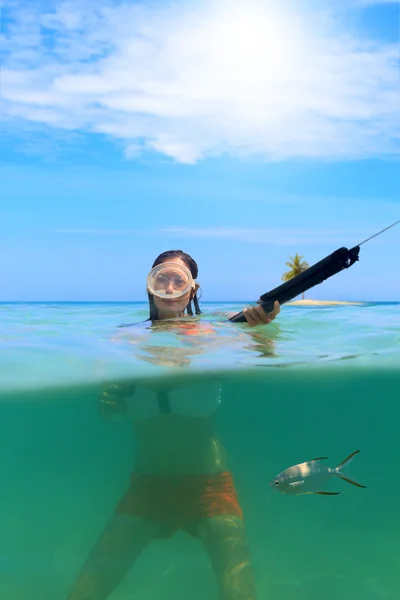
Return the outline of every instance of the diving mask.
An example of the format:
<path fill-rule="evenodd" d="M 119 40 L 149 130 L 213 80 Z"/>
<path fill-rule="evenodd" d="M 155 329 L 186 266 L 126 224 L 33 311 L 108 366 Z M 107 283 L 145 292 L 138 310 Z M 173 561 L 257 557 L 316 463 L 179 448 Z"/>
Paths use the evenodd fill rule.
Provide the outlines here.
<path fill-rule="evenodd" d="M 148 275 L 147 280 L 147 288 L 150 293 L 160 298 L 172 300 L 180 298 L 189 292 L 193 288 L 195 288 L 195 283 L 189 270 L 182 265 L 171 262 L 164 262 L 153 268 Z"/>

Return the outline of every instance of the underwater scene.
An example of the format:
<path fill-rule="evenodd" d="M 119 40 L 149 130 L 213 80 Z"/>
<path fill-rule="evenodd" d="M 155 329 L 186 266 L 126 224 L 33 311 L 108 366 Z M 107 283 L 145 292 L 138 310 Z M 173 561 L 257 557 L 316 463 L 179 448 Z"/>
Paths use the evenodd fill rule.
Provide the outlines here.
<path fill-rule="evenodd" d="M 362 303 L 352 306 L 317 307 L 284 305 L 274 323 L 253 328 L 229 322 L 226 315 L 240 311 L 242 303 L 204 303 L 201 317 L 149 323 L 146 303 L 4 303 L 0 305 L 0 449 L 2 480 L 0 499 L 0 597 L 9 600 L 309 600 L 394 600 L 400 598 L 400 478 L 400 303 Z"/>

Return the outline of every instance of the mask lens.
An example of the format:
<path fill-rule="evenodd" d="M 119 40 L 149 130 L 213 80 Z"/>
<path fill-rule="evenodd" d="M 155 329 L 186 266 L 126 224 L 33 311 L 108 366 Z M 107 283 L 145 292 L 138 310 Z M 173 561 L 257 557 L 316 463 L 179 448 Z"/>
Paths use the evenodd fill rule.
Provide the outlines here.
<path fill-rule="evenodd" d="M 186 294 L 193 286 L 193 280 L 190 271 L 181 265 L 173 263 L 162 263 L 151 270 L 147 279 L 147 285 L 149 292 L 161 298 L 171 299 L 178 298 Z"/>

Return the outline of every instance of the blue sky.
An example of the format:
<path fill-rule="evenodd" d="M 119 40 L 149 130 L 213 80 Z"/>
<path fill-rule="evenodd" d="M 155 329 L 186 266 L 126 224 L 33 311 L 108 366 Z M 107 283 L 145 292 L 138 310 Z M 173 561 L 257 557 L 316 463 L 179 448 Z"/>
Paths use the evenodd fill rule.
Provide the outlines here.
<path fill-rule="evenodd" d="M 250 0 L 246 3 L 229 0 L 172 2 L 55 1 L 13 1 L 3 11 L 2 135 L 0 222 L 0 301 L 71 300 L 145 300 L 145 277 L 155 257 L 165 249 L 182 248 L 197 259 L 203 300 L 256 300 L 260 294 L 280 284 L 287 258 L 298 252 L 311 264 L 343 245 L 351 247 L 400 217 L 400 162 L 399 2 L 363 0 Z M 307 296 L 320 299 L 399 300 L 400 225 L 362 247 L 359 263 L 310 291 Z"/>

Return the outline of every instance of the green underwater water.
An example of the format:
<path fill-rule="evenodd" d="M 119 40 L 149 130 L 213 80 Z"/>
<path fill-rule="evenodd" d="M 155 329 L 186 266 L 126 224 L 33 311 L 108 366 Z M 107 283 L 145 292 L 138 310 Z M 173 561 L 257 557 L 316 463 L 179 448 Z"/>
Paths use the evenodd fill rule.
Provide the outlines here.
<path fill-rule="evenodd" d="M 398 475 L 400 460 L 400 369 L 396 367 L 350 365 L 347 360 L 343 366 L 274 367 L 221 371 L 224 384 L 224 400 L 215 416 L 216 429 L 226 449 L 244 514 L 259 600 L 397 600 L 400 596 L 400 480 Z M 2 480 L 0 499 L 0 597 L 9 600 L 65 600 L 77 574 L 128 484 L 135 452 L 135 442 L 130 423 L 106 423 L 99 418 L 96 408 L 100 390 L 99 384 L 52 386 L 0 393 L 0 449 Z M 153 541 L 112 595 L 110 600 L 218 600 L 215 581 L 206 555 L 199 541 L 180 531 L 171 539 Z M 336 478 L 327 488 L 344 492 L 339 496 L 285 496 L 268 485 L 277 473 L 289 466 L 319 456 L 329 456 L 328 465 L 335 466 L 354 450 L 360 450 L 347 473 L 368 487 L 362 490 Z"/>

